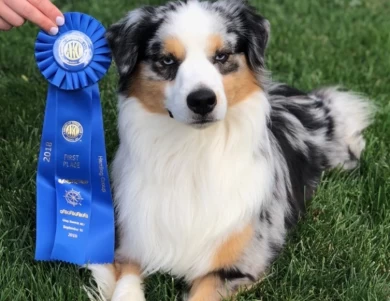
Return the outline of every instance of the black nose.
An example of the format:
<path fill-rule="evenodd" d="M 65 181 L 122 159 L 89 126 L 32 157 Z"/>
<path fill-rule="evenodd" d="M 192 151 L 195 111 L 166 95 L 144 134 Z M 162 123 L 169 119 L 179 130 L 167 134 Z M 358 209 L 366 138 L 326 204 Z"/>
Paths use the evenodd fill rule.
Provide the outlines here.
<path fill-rule="evenodd" d="M 215 108 L 216 104 L 216 95 L 212 90 L 203 88 L 190 93 L 187 98 L 187 104 L 190 109 L 195 113 L 204 116 L 209 113 Z"/>

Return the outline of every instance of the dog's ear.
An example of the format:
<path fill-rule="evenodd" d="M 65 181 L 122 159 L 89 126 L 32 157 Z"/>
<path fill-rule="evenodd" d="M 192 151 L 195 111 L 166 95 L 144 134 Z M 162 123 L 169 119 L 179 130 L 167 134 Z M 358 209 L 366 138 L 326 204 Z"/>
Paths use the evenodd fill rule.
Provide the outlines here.
<path fill-rule="evenodd" d="M 105 36 L 111 50 L 113 58 L 118 70 L 120 76 L 119 85 L 119 92 L 125 91 L 129 83 L 131 76 L 139 62 L 144 58 L 148 41 L 154 34 L 157 29 L 157 23 L 154 17 L 155 15 L 155 7 L 146 6 L 129 12 L 123 19 L 109 27 Z"/>
<path fill-rule="evenodd" d="M 256 12 L 255 8 L 245 3 L 241 8 L 241 19 L 243 26 L 243 39 L 245 40 L 244 47 L 244 51 L 249 65 L 252 70 L 257 73 L 261 73 L 265 67 L 265 53 L 269 38 L 270 32 L 270 25 L 269 21 Z"/>

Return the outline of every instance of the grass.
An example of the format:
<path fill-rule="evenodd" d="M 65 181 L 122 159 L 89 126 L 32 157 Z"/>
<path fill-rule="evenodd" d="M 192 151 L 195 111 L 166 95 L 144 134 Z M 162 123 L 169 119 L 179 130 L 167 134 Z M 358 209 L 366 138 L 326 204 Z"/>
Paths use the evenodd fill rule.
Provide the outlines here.
<path fill-rule="evenodd" d="M 326 174 L 315 198 L 310 202 L 307 216 L 291 234 L 286 249 L 260 285 L 239 295 L 239 301 L 261 300 L 318 301 L 354 300 L 390 301 L 390 295 L 390 89 L 390 2 L 386 0 L 263 0 L 256 4 L 272 24 L 271 44 L 267 54 L 269 69 L 273 71 L 274 78 L 308 90 L 323 84 L 337 84 L 368 94 L 379 108 L 375 124 L 366 132 L 367 148 L 359 168 L 350 173 L 330 172 Z M 42 263 L 33 261 L 35 238 L 35 176 L 47 85 L 35 66 L 33 47 L 37 29 L 29 24 L 0 36 L 0 301 L 51 300 L 88 300 L 81 286 L 89 281 L 88 273 L 73 266 L 60 263 Z M 82 11 L 94 16 L 106 25 L 114 22 L 141 1 L 109 0 L 62 1 L 54 2 L 64 11 Z M 101 84 L 108 153 L 111 160 L 117 144 L 116 121 L 116 71 L 112 68 Z M 147 300 L 179 300 L 181 283 L 165 275 L 156 275 L 146 281 Z"/>

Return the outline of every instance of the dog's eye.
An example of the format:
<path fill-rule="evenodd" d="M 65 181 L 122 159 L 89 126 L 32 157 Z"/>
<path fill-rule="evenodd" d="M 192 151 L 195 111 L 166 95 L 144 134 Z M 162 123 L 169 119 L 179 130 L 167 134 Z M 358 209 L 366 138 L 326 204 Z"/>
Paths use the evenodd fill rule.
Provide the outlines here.
<path fill-rule="evenodd" d="M 162 61 L 160 61 L 163 66 L 169 66 L 174 64 L 177 62 L 171 57 L 165 57 L 160 60 Z"/>
<path fill-rule="evenodd" d="M 217 54 L 216 54 L 214 58 L 215 62 L 218 62 L 223 64 L 228 60 L 230 55 L 226 53 L 219 53 Z"/>

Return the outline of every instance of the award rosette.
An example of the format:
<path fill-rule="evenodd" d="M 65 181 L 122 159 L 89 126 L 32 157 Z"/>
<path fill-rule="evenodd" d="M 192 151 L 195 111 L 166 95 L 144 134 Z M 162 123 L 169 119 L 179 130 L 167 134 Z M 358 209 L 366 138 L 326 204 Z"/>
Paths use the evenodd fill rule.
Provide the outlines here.
<path fill-rule="evenodd" d="M 112 263 L 114 258 L 114 213 L 107 167 L 103 123 L 98 82 L 106 73 L 111 63 L 110 51 L 104 38 L 105 28 L 94 18 L 82 13 L 65 13 L 65 25 L 59 28 L 59 32 L 55 37 L 40 31 L 35 46 L 35 55 L 38 67 L 49 84 L 38 164 L 37 181 L 37 211 L 36 260 L 58 260 L 82 265 L 90 263 Z"/>

